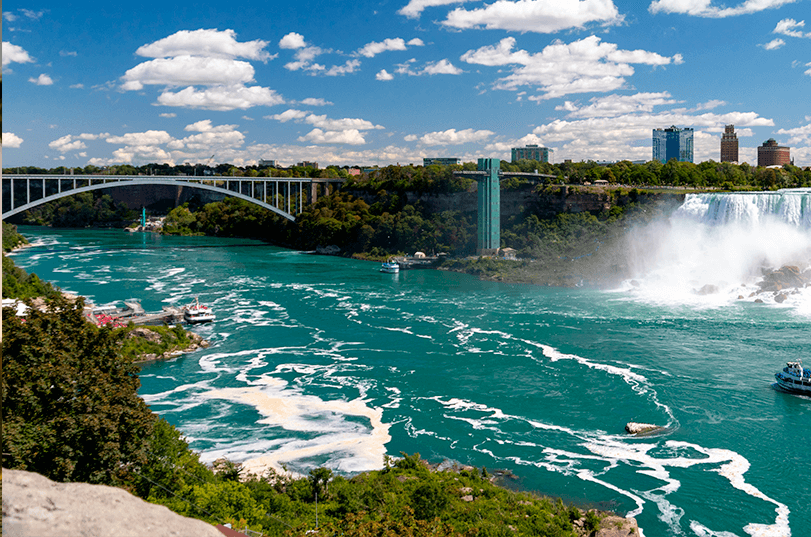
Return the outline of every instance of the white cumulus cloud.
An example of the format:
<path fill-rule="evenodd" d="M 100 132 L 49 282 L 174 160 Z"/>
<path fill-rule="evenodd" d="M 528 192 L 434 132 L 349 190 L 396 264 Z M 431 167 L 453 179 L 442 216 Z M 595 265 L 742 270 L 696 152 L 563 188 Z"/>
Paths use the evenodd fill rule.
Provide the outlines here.
<path fill-rule="evenodd" d="M 362 56 L 370 58 L 385 51 L 402 51 L 407 50 L 408 46 L 424 46 L 423 41 L 418 38 L 415 38 L 407 42 L 401 38 L 388 38 L 381 42 L 370 42 L 356 52 L 356 55 Z"/>
<path fill-rule="evenodd" d="M 429 63 L 423 70 L 422 73 L 429 75 L 442 74 L 448 74 L 457 75 L 463 73 L 463 70 L 453 65 L 446 59 L 442 59 L 441 61 Z"/>
<path fill-rule="evenodd" d="M 473 0 L 409 0 L 409 3 L 398 11 L 398 13 L 409 18 L 419 18 L 423 10 L 428 7 L 434 7 L 467 2 Z"/>
<path fill-rule="evenodd" d="M 266 61 L 274 58 L 264 49 L 269 43 L 265 41 L 257 40 L 246 42 L 237 42 L 236 37 L 236 32 L 231 29 L 221 31 L 214 29 L 200 29 L 192 31 L 183 30 L 152 43 L 139 47 L 135 52 L 140 56 L 154 58 L 163 58 L 181 56 L 200 56 L 212 58 L 244 58 L 254 60 Z"/>
<path fill-rule="evenodd" d="M 477 9 L 467 10 L 461 7 L 450 12 L 442 24 L 451 27 L 461 29 L 479 28 L 526 32 L 552 33 L 571 28 L 584 28 L 587 23 L 618 24 L 623 20 L 612 0 L 498 0 L 493 3 Z"/>
<path fill-rule="evenodd" d="M 393 79 L 394 77 L 384 69 L 381 70 L 381 71 L 377 73 L 375 79 L 381 81 L 388 81 Z"/>
<path fill-rule="evenodd" d="M 245 109 L 255 106 L 271 106 L 284 103 L 284 99 L 272 89 L 259 86 L 249 87 L 238 85 L 230 86 L 215 86 L 202 90 L 198 90 L 191 86 L 177 92 L 165 91 L 158 97 L 158 104 L 165 106 L 170 106 L 225 111 L 237 109 Z"/>
<path fill-rule="evenodd" d="M 4 41 L 2 43 L 2 66 L 4 67 L 11 63 L 30 63 L 34 61 L 26 51 L 21 47 L 8 42 Z"/>
<path fill-rule="evenodd" d="M 319 144 L 336 144 L 359 145 L 365 144 L 366 142 L 362 134 L 356 129 L 350 129 L 342 131 L 324 131 L 316 127 L 306 135 L 298 138 L 298 141 Z"/>
<path fill-rule="evenodd" d="M 2 132 L 2 147 L 7 148 L 19 148 L 24 140 L 15 134 L 10 132 Z"/>
<path fill-rule="evenodd" d="M 616 44 L 602 42 L 598 36 L 592 36 L 567 44 L 557 39 L 538 53 L 531 54 L 523 50 L 514 51 L 515 37 L 503 38 L 498 44 L 468 51 L 460 58 L 467 63 L 491 66 L 513 65 L 511 74 L 498 80 L 494 88 L 512 90 L 522 86 L 536 86 L 544 93 L 539 96 L 530 96 L 529 100 L 542 100 L 577 93 L 613 91 L 624 86 L 627 78 L 635 73 L 632 63 L 656 66 L 663 66 L 681 61 L 680 55 L 669 57 L 643 50 L 620 50 Z"/>
<path fill-rule="evenodd" d="M 273 119 L 279 121 L 283 123 L 292 120 L 304 119 L 308 114 L 308 112 L 299 110 L 292 109 L 288 109 L 288 110 L 280 114 L 265 116 L 266 119 Z"/>
<path fill-rule="evenodd" d="M 804 28 L 805 24 L 804 20 L 799 22 L 792 19 L 783 19 L 778 22 L 773 32 L 774 33 L 780 34 L 793 37 L 806 38 L 811 38 L 811 32 L 803 33 L 800 29 Z"/>
<path fill-rule="evenodd" d="M 299 102 L 304 105 L 313 106 L 323 106 L 332 105 L 333 103 L 322 98 L 306 98 Z"/>
<path fill-rule="evenodd" d="M 777 38 L 765 44 L 759 44 L 758 46 L 762 47 L 766 50 L 775 50 L 785 45 L 785 40 Z"/>
<path fill-rule="evenodd" d="M 343 65 L 339 66 L 337 65 L 332 67 L 328 70 L 324 72 L 324 76 L 340 76 L 353 73 L 359 68 L 360 64 L 360 60 L 349 60 Z"/>
<path fill-rule="evenodd" d="M 33 83 L 37 85 L 51 85 L 54 83 L 50 76 L 46 74 L 41 74 L 36 78 L 32 78 L 34 77 L 29 78 L 29 82 Z"/>
<path fill-rule="evenodd" d="M 778 8 L 786 4 L 792 3 L 797 0 L 747 0 L 736 7 L 728 8 L 712 5 L 712 0 L 654 0 L 648 8 L 651 13 L 667 13 L 686 14 L 696 16 L 712 18 L 720 18 L 755 13 L 768 9 Z"/>
<path fill-rule="evenodd" d="M 49 143 L 49 147 L 63 153 L 70 151 L 86 148 L 86 144 L 79 139 L 74 139 L 73 135 L 66 135 Z"/>
<path fill-rule="evenodd" d="M 191 85 L 242 84 L 253 81 L 254 73 L 254 68 L 247 62 L 228 59 L 193 56 L 186 55 L 172 58 L 160 58 L 142 63 L 127 71 L 122 78 L 125 81 L 121 88 L 125 90 L 140 90 L 146 85 L 180 86 Z"/>
<path fill-rule="evenodd" d="M 439 131 L 428 133 L 419 138 L 420 143 L 424 145 L 457 145 L 474 142 L 481 142 L 494 135 L 494 132 L 487 130 L 482 130 L 466 129 L 458 131 L 455 129 L 450 129 L 443 131 Z"/>

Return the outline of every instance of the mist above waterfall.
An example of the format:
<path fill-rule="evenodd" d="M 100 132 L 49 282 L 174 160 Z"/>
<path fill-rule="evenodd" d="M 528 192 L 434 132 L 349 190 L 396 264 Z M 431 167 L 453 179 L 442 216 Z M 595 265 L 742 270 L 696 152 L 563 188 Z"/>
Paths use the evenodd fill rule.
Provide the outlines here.
<path fill-rule="evenodd" d="M 720 305 L 743 296 L 745 300 L 774 301 L 775 293 L 762 293 L 757 284 L 768 271 L 785 266 L 797 266 L 800 272 L 811 268 L 811 190 L 787 190 L 778 192 L 721 194 L 691 194 L 670 217 L 633 229 L 628 237 L 629 266 L 633 279 L 625 283 L 640 298 L 661 302 L 688 303 L 711 305 Z M 811 293 L 799 290 L 793 295 L 795 306 L 811 300 Z"/>

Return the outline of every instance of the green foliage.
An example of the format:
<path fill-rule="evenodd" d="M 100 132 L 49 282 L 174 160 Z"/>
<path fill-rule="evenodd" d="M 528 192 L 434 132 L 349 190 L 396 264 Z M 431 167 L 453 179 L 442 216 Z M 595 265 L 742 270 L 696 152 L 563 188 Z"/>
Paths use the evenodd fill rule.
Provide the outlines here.
<path fill-rule="evenodd" d="M 23 321 L 7 309 L 3 315 L 3 356 L 2 401 L 4 424 L 2 445 L 6 467 L 35 471 L 57 481 L 78 481 L 109 484 L 126 484 L 133 479 L 132 471 L 146 461 L 147 456 L 143 440 L 151 434 L 154 417 L 137 393 L 139 383 L 136 366 L 118 355 L 118 338 L 110 329 L 99 329 L 86 321 L 82 313 L 83 300 L 71 303 L 58 296 L 49 301 L 44 313 L 32 308 Z"/>
<path fill-rule="evenodd" d="M 2 297 L 6 298 L 29 299 L 38 297 L 53 298 L 59 296 L 59 291 L 50 284 L 39 279 L 36 274 L 28 274 L 22 269 L 16 266 L 11 258 L 2 255 L 3 270 L 2 287 Z"/>
<path fill-rule="evenodd" d="M 21 245 L 28 244 L 28 240 L 17 232 L 17 227 L 4 221 L 2 223 L 2 230 L 3 252 L 8 252 Z"/>
<path fill-rule="evenodd" d="M 136 213 L 128 208 L 126 204 L 115 202 L 112 197 L 99 191 L 80 193 L 56 200 L 25 211 L 21 218 L 23 223 L 34 225 L 47 225 L 57 227 L 87 227 L 91 225 L 102 226 L 106 225 L 120 227 L 136 218 Z"/>

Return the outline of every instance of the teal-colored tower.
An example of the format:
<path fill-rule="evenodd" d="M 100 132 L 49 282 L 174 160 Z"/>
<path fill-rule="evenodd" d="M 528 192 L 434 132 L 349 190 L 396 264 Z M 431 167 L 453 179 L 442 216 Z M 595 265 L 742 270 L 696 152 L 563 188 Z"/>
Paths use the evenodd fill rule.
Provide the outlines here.
<path fill-rule="evenodd" d="M 477 254 L 482 255 L 495 255 L 500 247 L 500 191 L 499 180 L 500 160 L 493 158 L 478 158 L 478 170 L 488 173 L 482 177 L 478 178 L 478 233 Z"/>

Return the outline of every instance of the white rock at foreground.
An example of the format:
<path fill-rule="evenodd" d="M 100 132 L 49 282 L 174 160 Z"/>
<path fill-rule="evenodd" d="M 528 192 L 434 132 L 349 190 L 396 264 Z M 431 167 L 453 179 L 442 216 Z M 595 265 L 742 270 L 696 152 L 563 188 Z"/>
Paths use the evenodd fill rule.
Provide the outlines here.
<path fill-rule="evenodd" d="M 626 424 L 625 429 L 628 433 L 633 434 L 649 433 L 663 428 L 657 425 L 642 423 L 630 422 Z"/>
<path fill-rule="evenodd" d="M 3 537 L 91 537 L 224 537 L 214 526 L 199 520 L 187 518 L 172 512 L 166 507 L 148 503 L 119 488 L 81 483 L 56 483 L 39 474 L 23 471 L 2 469 L 2 515 Z"/>

